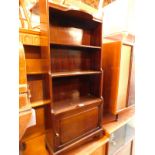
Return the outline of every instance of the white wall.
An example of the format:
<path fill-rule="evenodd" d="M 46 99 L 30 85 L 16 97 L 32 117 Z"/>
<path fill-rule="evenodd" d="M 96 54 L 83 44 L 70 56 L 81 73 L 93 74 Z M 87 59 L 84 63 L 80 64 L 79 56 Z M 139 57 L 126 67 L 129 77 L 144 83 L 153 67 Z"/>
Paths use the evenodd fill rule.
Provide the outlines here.
<path fill-rule="evenodd" d="M 127 31 L 133 34 L 134 34 L 134 0 L 117 0 L 115 1 L 103 8 L 103 12 L 104 16 L 103 17 L 103 31 L 104 35 L 106 35 L 117 32 L 123 31 Z"/>

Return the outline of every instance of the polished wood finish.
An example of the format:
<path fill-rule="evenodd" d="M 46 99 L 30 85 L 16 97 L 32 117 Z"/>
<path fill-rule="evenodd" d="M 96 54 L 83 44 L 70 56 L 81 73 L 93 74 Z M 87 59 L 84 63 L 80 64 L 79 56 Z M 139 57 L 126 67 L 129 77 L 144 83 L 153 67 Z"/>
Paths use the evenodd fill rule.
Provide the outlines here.
<path fill-rule="evenodd" d="M 93 139 L 89 142 L 88 142 L 85 144 L 81 145 L 81 146 L 76 148 L 69 151 L 67 151 L 61 154 L 60 152 L 60 155 L 85 155 L 83 154 L 88 155 L 106 155 L 106 145 L 109 140 L 110 139 L 106 136 L 101 137 L 103 138 L 97 139 Z"/>
<path fill-rule="evenodd" d="M 44 153 L 48 154 L 44 146 L 44 138 L 40 139 L 39 137 L 40 137 L 45 134 L 46 130 L 48 130 L 48 123 L 50 127 L 51 125 L 46 121 L 45 117 L 49 115 L 50 111 L 50 107 L 49 106 L 51 102 L 50 98 L 49 85 L 49 79 L 51 78 L 48 73 L 49 73 L 50 69 L 50 62 L 47 58 L 47 53 L 43 51 L 42 51 L 41 47 L 45 45 L 47 38 L 43 36 L 40 35 L 40 32 L 29 30 L 20 29 L 20 41 L 22 41 L 23 45 L 24 53 L 25 57 L 25 61 L 21 61 L 26 63 L 25 64 L 25 76 L 21 77 L 26 77 L 27 81 L 27 85 L 23 85 L 23 87 L 19 88 L 23 91 L 29 89 L 29 95 L 30 99 L 31 107 L 35 108 L 36 118 L 36 125 L 33 126 L 28 128 L 25 132 L 25 133 L 21 139 L 21 144 L 25 144 L 26 142 L 26 150 L 21 150 L 21 154 L 35 154 Z M 22 122 L 23 126 L 27 126 L 26 121 Z M 24 105 L 24 99 L 22 98 L 21 97 L 22 105 Z M 51 122 L 50 118 L 49 120 L 47 121 Z M 23 88 L 26 86 L 26 89 Z M 46 126 L 44 125 L 47 124 Z"/>
<path fill-rule="evenodd" d="M 115 115 L 119 114 L 121 111 L 126 109 L 132 105 L 129 102 L 129 98 L 133 93 L 134 85 L 133 84 L 132 91 L 131 93 L 131 83 L 134 83 L 133 78 L 135 77 L 129 78 L 131 77 L 132 62 L 133 54 L 133 44 L 127 44 L 122 40 L 118 40 L 121 39 L 114 36 L 114 38 L 113 39 L 111 35 L 110 37 L 107 36 L 104 41 L 103 47 L 104 51 L 104 54 L 102 58 L 103 60 L 103 67 L 105 76 L 104 81 L 103 92 L 103 96 L 105 99 L 105 113 L 109 112 Z M 134 105 L 134 101 L 131 102 L 133 102 L 132 106 Z M 131 82 L 130 78 L 133 82 Z M 130 94 L 129 96 L 129 92 L 130 90 Z"/>
<path fill-rule="evenodd" d="M 58 138 L 60 144 L 57 145 L 60 147 L 67 144 L 65 143 L 70 143 L 80 138 L 89 133 L 91 133 L 91 130 L 95 130 L 94 131 L 98 129 L 100 124 L 99 120 L 100 114 L 100 105 L 96 105 L 95 107 L 94 105 L 92 106 L 86 107 L 71 111 L 64 114 L 57 115 L 55 116 L 58 121 L 56 122 L 60 122 L 55 126 L 59 126 L 56 133 L 56 134 L 60 135 L 56 138 Z M 87 125 L 84 124 L 88 123 L 87 124 Z M 78 131 L 77 129 L 78 127 Z"/>
<path fill-rule="evenodd" d="M 31 110 L 26 110 L 19 113 L 19 140 L 21 140 L 21 139 L 25 133 L 28 127 L 27 127 L 32 115 L 32 114 Z"/>
<path fill-rule="evenodd" d="M 48 112 L 49 105 L 43 105 L 45 106 L 35 107 L 36 119 L 36 125 L 28 128 L 26 132 L 25 133 L 24 137 L 22 139 L 23 143 L 24 142 L 33 138 L 35 138 L 44 134 L 45 134 L 46 130 L 45 126 L 45 122 L 46 122 L 45 118 L 46 112 L 48 116 L 49 110 Z"/>
<path fill-rule="evenodd" d="M 31 92 L 31 96 L 30 100 L 32 104 L 33 102 L 38 101 L 46 99 L 49 99 L 48 92 L 47 94 L 46 87 L 46 83 L 44 77 L 44 75 L 28 75 L 28 82 L 29 88 Z"/>
<path fill-rule="evenodd" d="M 24 45 L 28 45 L 39 46 L 40 44 L 40 32 L 38 31 L 28 30 L 24 29 L 20 29 L 19 32 L 19 39 Z"/>
<path fill-rule="evenodd" d="M 78 108 L 84 107 L 90 105 L 92 105 L 99 102 L 103 102 L 102 99 L 94 97 L 95 96 L 82 96 L 84 97 L 75 98 L 74 100 L 72 99 L 68 99 L 55 102 L 54 109 L 53 107 L 53 112 L 56 114 L 64 113 L 68 111 L 75 110 L 75 109 L 78 110 Z"/>
<path fill-rule="evenodd" d="M 90 50 L 93 51 L 91 50 L 101 49 L 101 47 L 99 46 L 85 45 L 81 44 L 77 44 L 73 45 L 75 44 L 65 43 L 51 43 L 51 46 L 55 48 L 61 48 L 59 47 L 64 48 L 68 48 L 77 49 L 81 49 L 85 50 L 84 49 Z"/>
<path fill-rule="evenodd" d="M 72 76 L 85 75 L 90 75 L 97 74 L 101 74 L 101 72 L 99 71 L 73 71 L 69 72 L 60 72 L 52 73 L 51 75 L 53 78 L 56 77 L 54 78 L 59 77 L 63 77 Z"/>
<path fill-rule="evenodd" d="M 22 93 L 20 94 L 19 95 L 19 112 L 26 111 L 31 109 L 30 100 L 29 102 L 28 94 L 26 93 Z"/>
<path fill-rule="evenodd" d="M 20 141 L 23 136 L 27 128 L 29 122 L 31 118 L 32 113 L 31 110 L 31 106 L 30 104 L 28 91 L 27 84 L 26 69 L 26 65 L 24 49 L 23 45 L 20 41 L 19 46 L 19 139 Z"/>
<path fill-rule="evenodd" d="M 27 59 L 26 62 L 27 66 L 26 64 L 27 74 L 41 74 L 48 73 L 49 69 L 48 70 L 49 65 L 47 60 L 45 59 L 46 60 L 42 59 L 36 59 L 38 60 L 34 59 Z"/>
<path fill-rule="evenodd" d="M 119 118 L 118 121 L 115 121 L 115 116 L 111 114 L 106 113 L 104 116 L 103 123 L 103 130 L 107 132 L 106 133 L 110 135 L 112 133 L 118 129 L 122 126 L 126 124 L 128 122 L 133 118 L 134 118 L 135 110 L 133 106 L 132 108 L 125 110 L 127 111 L 123 111 L 119 114 Z"/>
<path fill-rule="evenodd" d="M 20 155 L 40 155 L 38 154 L 43 155 L 49 155 L 49 154 L 45 147 L 45 135 L 43 134 L 34 138 L 30 139 L 24 141 L 25 147 L 25 149 L 21 150 L 20 151 Z"/>
<path fill-rule="evenodd" d="M 20 42 L 19 43 L 19 85 L 20 83 L 19 88 L 19 93 L 25 93 L 27 90 L 27 84 L 26 69 L 26 65 L 25 56 L 23 44 Z"/>
<path fill-rule="evenodd" d="M 83 50 L 68 49 L 56 48 L 57 49 L 53 48 L 50 50 L 52 51 L 51 58 L 51 64 L 52 72 L 61 72 L 66 71 L 64 72 L 71 71 L 88 71 L 86 70 L 95 71 L 100 71 L 100 64 L 99 66 L 100 60 L 100 54 L 99 50 L 95 51 L 85 50 L 87 49 Z"/>
<path fill-rule="evenodd" d="M 19 37 L 20 43 L 21 41 L 24 45 L 37 46 L 42 46 L 46 45 L 47 39 L 47 37 L 41 36 L 40 31 L 36 31 L 35 29 L 35 31 L 31 29 L 19 29 Z"/>
<path fill-rule="evenodd" d="M 50 65 L 48 77 L 49 81 L 48 84 L 49 96 L 51 100 L 51 116 L 45 114 L 46 120 L 52 120 L 51 122 L 47 121 L 46 127 L 51 123 L 52 127 L 46 133 L 46 143 L 50 152 L 57 154 L 83 143 L 88 139 L 95 136 L 99 136 L 103 134 L 102 129 L 102 111 L 103 105 L 102 90 L 103 76 L 101 54 L 102 56 L 102 49 L 101 45 L 102 41 L 101 37 L 102 35 L 102 21 L 94 18 L 90 14 L 80 11 L 74 10 L 58 5 L 49 2 L 45 0 L 40 0 L 39 2 L 42 7 L 40 16 L 41 22 L 41 35 L 48 38 L 46 45 L 41 47 L 42 58 L 46 58 Z M 45 100 L 49 98 L 41 97 Z M 85 125 L 87 121 L 87 127 Z"/>
<path fill-rule="evenodd" d="M 51 100 L 50 99 L 46 99 L 44 100 L 43 100 L 31 102 L 31 105 L 33 108 L 46 105 L 46 104 L 50 104 L 51 102 Z"/>

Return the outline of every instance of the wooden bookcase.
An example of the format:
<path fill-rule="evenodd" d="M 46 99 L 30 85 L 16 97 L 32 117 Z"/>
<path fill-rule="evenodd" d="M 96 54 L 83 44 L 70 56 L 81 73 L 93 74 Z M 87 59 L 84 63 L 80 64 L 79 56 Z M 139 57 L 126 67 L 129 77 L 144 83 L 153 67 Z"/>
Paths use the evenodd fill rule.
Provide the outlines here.
<path fill-rule="evenodd" d="M 40 16 L 41 22 L 41 35 L 45 38 L 47 38 L 47 42 L 41 47 L 41 52 L 47 60 L 45 64 L 50 64 L 47 80 L 49 82 L 45 84 L 46 89 L 43 90 L 47 91 L 44 95 L 41 95 L 45 101 L 50 97 L 51 104 L 50 105 L 51 114 L 46 114 L 46 144 L 49 151 L 57 154 L 85 142 L 94 137 L 103 135 L 102 124 L 103 103 L 102 92 L 103 77 L 102 64 L 102 26 L 102 21 L 94 18 L 89 14 L 81 11 L 69 9 L 62 6 L 51 3 L 44 0 L 40 0 L 41 12 Z M 43 78 L 43 75 L 36 77 L 33 74 L 30 80 L 35 80 L 37 82 Z M 49 86 L 49 92 L 47 89 Z"/>
<path fill-rule="evenodd" d="M 121 34 L 114 34 L 110 36 L 105 37 L 103 45 L 104 53 L 103 58 L 102 56 L 103 62 L 103 67 L 105 75 L 104 81 L 103 96 L 105 100 L 105 113 L 108 112 L 112 113 L 112 114 L 116 115 L 116 119 L 118 119 L 118 114 L 125 109 L 133 107 L 135 102 L 134 97 L 135 94 L 134 89 L 134 55 L 133 50 L 134 46 L 133 42 L 134 40 L 134 36 L 130 35 L 124 36 L 120 33 Z"/>
<path fill-rule="evenodd" d="M 23 45 L 24 56 L 24 60 L 22 60 L 22 63 L 25 63 L 26 67 L 24 68 L 26 69 L 24 75 L 22 75 L 22 77 L 26 76 L 28 90 L 29 90 L 30 103 L 31 107 L 35 109 L 36 117 L 36 125 L 32 126 L 28 128 L 27 129 L 21 140 L 22 144 L 24 144 L 25 148 L 23 151 L 27 151 L 27 146 L 29 149 L 29 140 L 33 141 L 36 138 L 45 134 L 46 130 L 46 125 L 45 127 L 46 121 L 46 117 L 50 112 L 50 101 L 51 103 L 49 89 L 50 88 L 49 83 L 50 80 L 48 79 L 49 75 L 49 65 L 47 57 L 44 57 L 45 52 L 42 52 L 41 47 L 42 46 L 44 46 L 46 39 L 46 38 L 41 37 L 40 32 L 32 30 L 20 29 L 19 32 L 19 38 Z M 36 148 L 33 149 L 36 150 Z"/>

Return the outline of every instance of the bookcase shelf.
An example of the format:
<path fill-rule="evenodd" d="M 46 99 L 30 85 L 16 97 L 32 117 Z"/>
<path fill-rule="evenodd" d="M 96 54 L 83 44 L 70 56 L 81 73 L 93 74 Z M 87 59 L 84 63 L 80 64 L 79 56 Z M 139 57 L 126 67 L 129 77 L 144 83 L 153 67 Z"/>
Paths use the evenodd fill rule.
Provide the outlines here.
<path fill-rule="evenodd" d="M 88 96 L 85 96 L 77 98 L 63 100 L 55 102 L 54 105 L 53 111 L 55 115 L 60 114 L 73 110 L 84 107 L 90 105 L 95 104 L 93 103 L 98 103 L 103 102 L 103 100 L 99 98 L 95 97 L 91 95 L 86 95 Z"/>
<path fill-rule="evenodd" d="M 47 64 L 49 64 L 48 84 L 49 88 L 51 104 L 50 105 L 51 115 L 46 115 L 47 129 L 52 123 L 52 128 L 50 128 L 50 132 L 46 133 L 46 144 L 52 154 L 62 152 L 80 143 L 84 143 L 87 136 L 89 138 L 103 134 L 102 129 L 103 98 L 102 97 L 102 85 L 103 81 L 102 60 L 101 58 L 102 54 L 102 21 L 96 19 L 91 15 L 85 12 L 71 9 L 54 4 L 45 0 L 40 0 L 41 10 L 40 18 L 41 20 L 41 33 L 48 40 L 47 45 L 42 47 L 42 56 L 47 59 Z M 42 5 L 46 3 L 46 7 Z M 88 126 L 85 126 L 86 122 Z"/>
<path fill-rule="evenodd" d="M 50 104 L 51 100 L 50 102 L 50 99 L 45 99 L 47 100 L 42 100 L 31 102 L 32 109 L 33 108 L 34 108 L 46 105 L 46 104 Z"/>
<path fill-rule="evenodd" d="M 54 48 L 61 48 L 59 47 L 67 49 L 69 48 L 74 49 L 81 49 L 94 50 L 99 50 L 102 48 L 100 46 L 96 46 L 86 45 L 81 45 L 67 44 L 63 43 L 65 44 L 54 43 L 51 43 L 51 47 Z"/>
<path fill-rule="evenodd" d="M 51 77 L 55 78 L 58 77 L 62 77 L 73 76 L 86 75 L 100 74 L 101 74 L 101 71 L 74 71 L 70 72 L 59 72 L 51 73 Z"/>

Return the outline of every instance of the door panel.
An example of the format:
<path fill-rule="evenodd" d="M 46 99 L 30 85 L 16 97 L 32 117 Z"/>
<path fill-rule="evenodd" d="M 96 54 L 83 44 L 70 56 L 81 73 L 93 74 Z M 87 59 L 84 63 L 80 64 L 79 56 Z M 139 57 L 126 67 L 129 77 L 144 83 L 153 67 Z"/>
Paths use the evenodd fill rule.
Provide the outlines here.
<path fill-rule="evenodd" d="M 91 130 L 96 128 L 98 127 L 99 117 L 99 108 L 97 107 L 95 107 L 78 113 L 76 113 L 68 117 L 65 117 L 60 120 L 60 130 L 61 128 L 60 135 L 60 143 L 62 144 L 74 139 L 75 138 L 84 134 Z"/>
<path fill-rule="evenodd" d="M 126 104 L 127 100 L 128 85 L 129 77 L 130 66 L 131 54 L 131 46 L 126 45 L 122 45 L 121 56 L 120 70 L 119 77 L 119 84 L 118 91 L 117 104 L 118 102 L 117 107 L 117 109 L 118 111 L 122 109 L 126 108 L 127 102 Z"/>
<path fill-rule="evenodd" d="M 131 155 L 131 145 L 132 147 L 131 142 L 130 142 L 126 145 L 117 153 L 114 155 Z"/>

